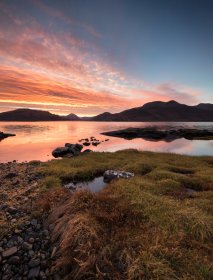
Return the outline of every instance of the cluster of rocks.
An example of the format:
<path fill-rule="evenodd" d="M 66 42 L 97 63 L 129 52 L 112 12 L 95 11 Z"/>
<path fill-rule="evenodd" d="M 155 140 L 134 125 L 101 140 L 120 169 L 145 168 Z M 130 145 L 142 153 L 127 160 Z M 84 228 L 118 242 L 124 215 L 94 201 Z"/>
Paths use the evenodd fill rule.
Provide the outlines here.
<path fill-rule="evenodd" d="M 82 153 L 89 153 L 93 151 L 91 149 L 87 149 L 83 150 L 83 147 L 86 146 L 91 146 L 89 145 L 97 146 L 101 144 L 101 142 L 105 142 L 110 140 L 108 139 L 104 139 L 106 140 L 101 141 L 92 136 L 93 137 L 88 138 L 84 138 L 79 140 L 80 143 L 82 142 L 82 144 L 81 144 L 77 143 L 77 144 L 66 143 L 64 147 L 58 147 L 52 151 L 52 153 L 53 157 L 58 158 L 60 157 L 65 158 L 71 158 L 77 156 L 78 156 Z"/>
<path fill-rule="evenodd" d="M 17 136 L 14 134 L 6 133 L 2 132 L 0 132 L 0 141 L 8 137 Z"/>
<path fill-rule="evenodd" d="M 78 156 L 82 153 L 89 153 L 93 150 L 87 149 L 82 152 L 83 146 L 84 145 L 78 144 L 74 144 L 66 143 L 64 147 L 58 147 L 52 151 L 52 153 L 53 157 L 57 158 L 60 157 L 65 158 L 69 158 L 73 157 Z"/>
<path fill-rule="evenodd" d="M 123 178 L 124 179 L 128 179 L 132 177 L 134 177 L 134 173 L 124 171 L 112 170 L 106 170 L 103 175 L 104 179 L 105 182 L 109 182 L 115 179 Z"/>
<path fill-rule="evenodd" d="M 50 279 L 50 271 L 51 261 L 54 257 L 55 252 L 56 248 L 51 246 L 49 230 L 47 229 L 43 229 L 42 223 L 36 219 L 32 219 L 20 225 L 11 233 L 5 236 L 0 242 L 0 279 L 5 280 L 18 279 Z"/>
<path fill-rule="evenodd" d="M 79 140 L 79 142 L 83 142 L 82 144 L 85 146 L 91 146 L 89 145 L 97 146 L 101 144 L 101 142 L 105 142 L 110 140 L 108 139 L 106 139 L 101 141 L 92 136 L 89 138 L 84 138 Z"/>
<path fill-rule="evenodd" d="M 41 175 L 37 173 L 37 167 L 40 162 L 35 161 L 30 163 L 20 163 L 12 162 L 0 164 L 0 216 L 1 220 L 0 241 L 0 279 L 5 280 L 20 279 L 53 279 L 49 274 L 50 272 L 51 264 L 54 258 L 55 247 L 50 243 L 50 228 L 45 228 L 43 221 L 47 218 L 44 216 L 36 219 L 32 217 L 31 208 L 39 193 L 39 182 L 41 178 Z"/>

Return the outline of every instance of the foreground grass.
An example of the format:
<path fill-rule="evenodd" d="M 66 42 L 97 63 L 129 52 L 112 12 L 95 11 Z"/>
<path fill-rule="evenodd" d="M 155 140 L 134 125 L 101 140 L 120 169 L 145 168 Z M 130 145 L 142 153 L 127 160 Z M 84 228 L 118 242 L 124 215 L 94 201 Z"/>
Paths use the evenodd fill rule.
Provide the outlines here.
<path fill-rule="evenodd" d="M 44 164 L 40 170 L 45 176 L 42 186 L 44 192 L 53 193 L 55 185 L 58 192 L 62 182 L 72 180 L 87 180 L 102 174 L 107 169 L 118 169 L 134 172 L 136 176 L 132 179 L 115 181 L 98 193 L 91 193 L 87 191 L 78 192 L 67 198 L 61 206 L 54 210 L 50 216 L 50 222 L 55 224 L 53 239 L 60 243 L 55 269 L 60 271 L 64 279 L 202 279 L 212 279 L 211 252 L 212 248 L 213 226 L 212 212 L 213 198 L 213 157 L 193 157 L 169 154 L 146 152 L 140 152 L 133 150 L 127 150 L 114 153 L 95 153 L 71 159 L 56 160 Z M 192 194 L 187 193 L 186 188 L 197 190 Z"/>

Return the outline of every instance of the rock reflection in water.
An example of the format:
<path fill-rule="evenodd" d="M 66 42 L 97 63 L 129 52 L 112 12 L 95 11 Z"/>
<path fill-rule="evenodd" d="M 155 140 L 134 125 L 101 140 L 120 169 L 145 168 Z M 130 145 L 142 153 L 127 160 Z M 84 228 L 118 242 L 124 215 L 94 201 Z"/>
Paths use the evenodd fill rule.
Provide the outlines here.
<path fill-rule="evenodd" d="M 84 188 L 82 189 L 87 189 L 93 192 L 98 192 L 104 188 L 107 183 L 105 182 L 103 176 L 99 176 L 101 177 L 96 177 L 95 179 L 91 181 L 83 182 L 74 183 L 72 182 L 65 185 L 63 186 L 66 188 L 72 191 L 74 191 Z"/>

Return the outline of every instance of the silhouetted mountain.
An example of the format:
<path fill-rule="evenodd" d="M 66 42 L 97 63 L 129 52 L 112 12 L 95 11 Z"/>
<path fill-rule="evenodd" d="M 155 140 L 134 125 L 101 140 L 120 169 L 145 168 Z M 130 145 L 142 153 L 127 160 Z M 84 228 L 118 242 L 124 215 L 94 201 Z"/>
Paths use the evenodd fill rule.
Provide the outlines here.
<path fill-rule="evenodd" d="M 61 116 L 53 114 L 49 112 L 40 110 L 24 109 L 19 109 L 7 112 L 0 113 L 0 121 L 70 121 L 82 120 L 93 121 L 152 121 L 150 122 L 159 121 L 183 121 L 187 122 L 191 121 L 198 122 L 209 121 L 213 122 L 213 104 L 207 103 L 201 103 L 195 106 L 189 106 L 172 100 L 167 102 L 156 101 L 144 104 L 143 106 L 123 111 L 122 112 L 113 114 L 108 112 L 103 113 L 94 117 L 83 117 L 81 118 L 76 115 L 71 113 L 67 116 Z"/>
<path fill-rule="evenodd" d="M 25 109 L 19 109 L 15 110 L 6 112 L 0 113 L 0 121 L 55 121 L 66 120 L 66 117 L 59 116 L 46 111 L 39 110 Z"/>
<path fill-rule="evenodd" d="M 187 122 L 194 121 L 194 122 L 213 121 L 213 104 L 206 104 L 202 103 L 198 105 L 194 106 L 190 106 L 183 104 L 181 104 L 173 100 L 167 102 L 157 101 L 147 103 L 140 107 L 134 108 L 117 113 L 113 114 L 107 112 L 96 116 L 91 119 L 94 121 L 154 121 L 183 121 Z"/>
<path fill-rule="evenodd" d="M 81 120 L 81 118 L 76 115 L 72 113 L 70 114 L 65 117 L 65 118 L 69 120 Z"/>
<path fill-rule="evenodd" d="M 108 112 L 104 112 L 104 113 L 98 115 L 92 118 L 91 120 L 96 121 L 113 121 L 115 120 L 116 122 L 116 115 L 118 114 L 112 114 Z"/>

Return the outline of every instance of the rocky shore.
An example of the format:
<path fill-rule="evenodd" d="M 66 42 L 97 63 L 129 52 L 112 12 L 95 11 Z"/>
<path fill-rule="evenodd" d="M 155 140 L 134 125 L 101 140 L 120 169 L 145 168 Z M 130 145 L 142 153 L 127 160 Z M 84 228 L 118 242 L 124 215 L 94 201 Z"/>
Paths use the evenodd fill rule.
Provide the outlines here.
<path fill-rule="evenodd" d="M 4 280 L 19 279 L 54 279 L 50 274 L 51 263 L 54 256 L 55 248 L 50 241 L 50 228 L 44 224 L 46 216 L 35 217 L 32 210 L 33 206 L 39 194 L 39 183 L 42 177 L 37 173 L 36 168 L 40 163 L 39 162 L 23 163 L 9 162 L 11 163 L 0 164 L 0 235 L 0 279 Z"/>
<path fill-rule="evenodd" d="M 104 135 L 118 137 L 126 139 L 142 138 L 146 140 L 153 141 L 164 141 L 169 142 L 173 141 L 177 139 L 184 138 L 190 140 L 212 140 L 213 138 L 213 131 L 201 129 L 173 129 L 163 130 L 155 128 L 151 128 L 149 127 L 147 128 L 130 128 L 119 130 L 106 132 L 102 133 Z"/>

